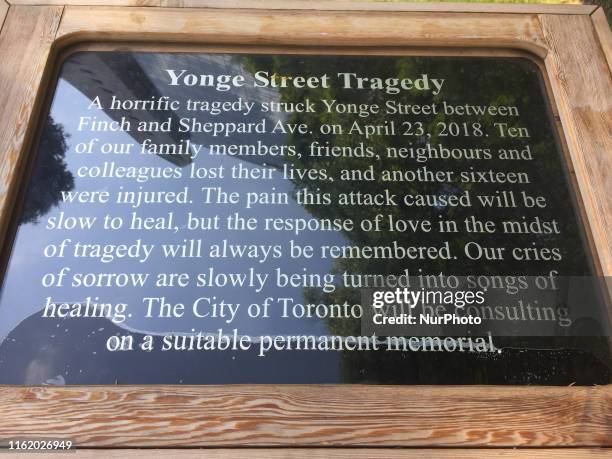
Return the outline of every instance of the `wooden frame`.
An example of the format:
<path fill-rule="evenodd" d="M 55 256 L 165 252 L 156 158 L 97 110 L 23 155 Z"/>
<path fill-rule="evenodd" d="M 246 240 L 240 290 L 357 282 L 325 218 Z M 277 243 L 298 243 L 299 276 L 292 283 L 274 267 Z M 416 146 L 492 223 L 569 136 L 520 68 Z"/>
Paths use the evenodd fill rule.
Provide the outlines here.
<path fill-rule="evenodd" d="M 0 36 L 0 196 L 0 243 L 6 243 L 7 229 L 36 120 L 55 58 L 69 45 L 99 41 L 159 41 L 176 44 L 320 46 L 423 47 L 510 49 L 528 52 L 541 60 L 549 78 L 594 249 L 599 274 L 612 277 L 612 176 L 612 90 L 610 33 L 601 10 L 588 6 L 418 4 L 278 1 L 234 2 L 230 12 L 217 0 L 112 0 L 113 6 L 97 6 L 95 0 L 12 0 Z M 0 437 L 70 437 L 81 447 L 280 447 L 329 446 L 376 447 L 612 447 L 612 387 L 458 387 L 332 386 L 124 386 L 50 388 L 46 387 L 0 387 Z M 367 456 L 367 452 L 335 452 L 324 457 Z M 448 452 L 430 451 L 426 457 L 449 457 Z M 526 457 L 508 450 L 503 457 Z M 600 454 L 596 450 L 583 450 L 583 456 Z M 299 455 L 301 450 L 284 450 L 289 455 Z M 201 8 L 178 9 L 166 7 L 205 6 Z M 0 25 L 4 5 L 0 0 Z M 409 457 L 407 449 L 397 457 Z M 479 457 L 473 450 L 468 457 Z"/>
<path fill-rule="evenodd" d="M 0 31 L 1 29 L 5 18 L 8 11 L 9 5 L 3 0 L 0 3 Z"/>

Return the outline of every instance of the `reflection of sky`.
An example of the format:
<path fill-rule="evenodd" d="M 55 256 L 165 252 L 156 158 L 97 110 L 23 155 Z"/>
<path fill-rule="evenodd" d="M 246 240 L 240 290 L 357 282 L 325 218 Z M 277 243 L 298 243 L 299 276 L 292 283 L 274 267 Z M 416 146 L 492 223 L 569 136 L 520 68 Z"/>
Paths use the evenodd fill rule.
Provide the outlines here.
<path fill-rule="evenodd" d="M 155 333 L 167 332 L 214 331 L 218 328 L 229 330 L 237 327 L 242 334 L 324 334 L 326 329 L 322 321 L 316 320 L 279 318 L 280 310 L 272 310 L 270 318 L 253 320 L 246 315 L 246 308 L 251 303 L 262 303 L 266 297 L 289 297 L 300 303 L 304 302 L 302 288 L 276 288 L 276 268 L 287 274 L 301 273 L 304 268 L 310 273 L 326 274 L 331 269 L 331 262 L 317 259 L 295 261 L 285 255 L 291 239 L 315 246 L 321 245 L 321 233 L 306 232 L 297 237 L 292 232 L 236 231 L 190 231 L 184 228 L 177 233 L 170 231 L 103 230 L 101 222 L 105 214 L 124 217 L 124 229 L 128 226 L 134 209 L 124 204 L 85 204 L 61 203 L 35 224 L 21 225 L 16 238 L 0 301 L 0 342 L 23 320 L 42 308 L 48 295 L 56 302 L 78 302 L 98 296 L 101 302 L 127 303 L 132 316 L 120 325 L 133 330 Z M 257 207 L 247 210 L 239 206 L 207 205 L 199 204 L 200 186 L 221 186 L 227 191 L 265 191 L 275 187 L 277 191 L 292 192 L 293 185 L 275 172 L 276 179 L 261 181 L 228 179 L 231 166 L 240 163 L 249 168 L 258 166 L 235 157 L 209 156 L 204 149 L 195 162 L 196 167 L 225 166 L 226 178 L 214 180 L 188 180 L 189 166 L 183 167 L 183 179 L 154 179 L 142 184 L 126 179 L 93 179 L 76 177 L 76 170 L 81 166 L 101 165 L 105 161 L 114 160 L 117 166 L 175 166 L 160 157 L 135 153 L 128 155 L 78 155 L 74 149 L 76 144 L 98 136 L 103 142 L 122 143 L 134 142 L 129 135 L 121 132 L 91 133 L 77 131 L 79 115 L 94 115 L 100 120 L 111 120 L 102 111 L 84 112 L 90 100 L 64 80 L 60 80 L 50 114 L 56 122 L 63 125 L 69 135 L 66 162 L 75 179 L 75 190 L 108 190 L 112 198 L 122 185 L 126 189 L 181 191 L 189 185 L 193 204 L 181 205 L 146 205 L 136 210 L 140 217 L 164 217 L 174 211 L 174 222 L 184 227 L 188 212 L 201 216 L 218 214 L 222 223 L 229 214 L 239 211 L 243 217 L 281 217 L 310 218 L 308 212 L 293 201 L 290 205 Z M 84 243 L 115 244 L 131 244 L 140 238 L 143 243 L 157 245 L 147 263 L 125 258 L 104 264 L 88 258 L 47 259 L 42 256 L 44 247 L 50 243 L 58 243 L 67 238 Z M 211 265 L 216 272 L 243 273 L 254 267 L 257 273 L 269 274 L 267 284 L 259 294 L 248 288 L 215 288 L 190 286 L 186 288 L 154 288 L 156 273 L 190 273 L 193 282 L 198 272 L 207 272 Z M 56 273 L 64 266 L 69 266 L 73 272 L 151 273 L 147 288 L 42 288 L 41 279 L 45 273 Z M 221 243 L 223 239 L 235 244 L 282 244 L 285 256 L 280 259 L 270 258 L 264 263 L 248 259 L 209 259 L 206 254 L 210 245 Z M 193 319 L 189 306 L 200 296 L 213 297 L 231 303 L 239 303 L 241 307 L 233 323 L 227 324 L 224 319 Z M 163 297 L 172 302 L 185 303 L 186 317 L 169 319 L 144 318 L 145 310 L 141 297 Z M 90 231 L 68 230 L 47 231 L 44 227 L 48 217 L 58 217 L 63 211 L 66 216 L 83 216 L 98 217 L 95 229 Z M 204 257 L 200 259 L 165 259 L 160 244 L 180 243 L 185 239 L 202 239 Z M 336 244 L 342 242 L 341 234 L 328 234 L 325 243 Z M 152 79 L 163 96 L 167 87 L 161 81 Z M 215 93 L 217 100 L 231 100 L 235 95 Z M 243 121 L 257 121 L 260 115 L 252 114 Z M 192 141 L 205 143 L 207 139 L 194 135 Z M 231 143 L 244 143 L 243 138 L 231 138 Z M 278 137 L 274 141 L 280 145 L 285 139 Z M 198 117 L 205 122 L 205 113 Z"/>

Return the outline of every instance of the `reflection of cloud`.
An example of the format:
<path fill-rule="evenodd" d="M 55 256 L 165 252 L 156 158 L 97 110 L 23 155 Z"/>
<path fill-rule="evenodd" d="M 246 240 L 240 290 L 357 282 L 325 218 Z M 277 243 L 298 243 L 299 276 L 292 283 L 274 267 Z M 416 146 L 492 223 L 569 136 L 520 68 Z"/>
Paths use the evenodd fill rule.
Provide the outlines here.
<path fill-rule="evenodd" d="M 66 383 L 65 378 L 61 375 L 56 375 L 55 377 L 47 379 L 43 384 L 44 385 L 64 386 Z"/>

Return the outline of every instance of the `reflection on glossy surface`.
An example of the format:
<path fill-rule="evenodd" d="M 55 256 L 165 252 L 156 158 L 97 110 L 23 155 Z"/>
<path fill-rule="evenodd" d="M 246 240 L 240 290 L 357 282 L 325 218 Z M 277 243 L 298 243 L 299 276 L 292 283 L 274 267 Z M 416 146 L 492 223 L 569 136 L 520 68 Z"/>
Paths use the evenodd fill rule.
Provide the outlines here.
<path fill-rule="evenodd" d="M 359 319 L 273 318 L 258 321 L 238 314 L 230 324 L 224 317 L 195 322 L 189 317 L 168 319 L 145 317 L 142 296 L 163 296 L 189 304 L 204 294 L 242 305 L 287 296 L 297 303 L 326 303 L 359 302 L 359 290 L 337 287 L 333 289 L 262 286 L 254 278 L 252 288 L 221 287 L 149 288 L 146 293 L 134 287 L 42 288 L 40 280 L 46 273 L 59 272 L 66 263 L 60 258 L 44 258 L 41 254 L 51 239 L 57 243 L 66 238 L 92 244 L 138 244 L 138 259 L 83 258 L 69 261 L 72 272 L 101 273 L 205 273 L 208 279 L 227 273 L 313 273 L 324 279 L 327 273 L 398 274 L 404 271 L 453 274 L 544 274 L 555 268 L 564 276 L 589 276 L 591 270 L 565 175 L 536 67 L 521 59 L 445 58 L 337 57 L 89 52 L 72 55 L 63 66 L 38 150 L 0 298 L 0 383 L 25 384 L 196 383 L 319 383 L 446 384 L 604 384 L 611 380 L 609 347 L 605 338 L 571 338 L 573 333 L 559 326 L 559 337 L 497 339 L 503 354 L 411 352 L 273 352 L 260 359 L 255 352 L 106 352 L 106 338 L 128 330 L 138 335 L 239 329 L 242 334 L 359 335 Z M 112 194 L 124 190 L 182 192 L 187 185 L 197 190 L 186 178 L 197 167 L 252 170 L 264 167 L 278 171 L 288 162 L 300 167 L 325 167 L 334 178 L 343 169 L 387 168 L 407 171 L 424 165 L 447 171 L 489 167 L 503 171 L 528 171 L 533 182 L 523 187 L 532 194 L 545 193 L 550 202 L 547 210 L 519 216 L 555 218 L 563 225 L 561 235 L 512 235 L 512 246 L 530 246 L 535 239 L 539 245 L 562 247 L 563 261 L 552 263 L 433 261 L 425 263 L 354 259 L 335 260 L 274 258 L 238 260 L 218 257 L 212 264 L 192 258 L 167 260 L 157 250 L 148 257 L 142 246 L 181 243 L 186 239 L 203 239 L 208 244 L 288 244 L 293 240 L 316 246 L 322 244 L 368 246 L 382 245 L 392 239 L 408 246 L 417 242 L 413 233 L 318 232 L 249 232 L 214 231 L 174 231 L 45 229 L 46 222 L 77 216 L 100 220 L 108 213 L 132 222 L 134 214 L 175 222 L 189 212 L 200 217 L 219 215 L 223 221 L 238 209 L 229 205 L 202 205 L 199 201 L 180 206 L 146 205 L 139 208 L 125 204 L 92 205 L 62 203 L 62 190 L 105 190 Z M 377 151 L 408 146 L 406 136 L 375 136 L 366 141 L 361 135 L 320 135 L 321 123 L 347 124 L 362 117 L 337 113 L 264 113 L 248 109 L 248 102 L 295 102 L 325 98 L 339 102 L 425 104 L 440 101 L 442 96 L 448 104 L 499 105 L 520 107 L 520 124 L 529 128 L 533 162 L 414 160 L 381 158 L 333 158 L 209 155 L 209 144 L 291 145 L 298 151 L 307 151 L 310 143 L 356 147 L 363 142 Z M 377 91 L 254 88 L 248 85 L 223 93 L 207 87 L 168 86 L 164 68 L 182 68 L 209 74 L 243 74 L 250 82 L 258 69 L 285 75 L 348 72 L 377 75 L 383 78 L 429 73 L 446 79 L 442 95 L 409 92 L 392 95 Z M 179 123 L 180 118 L 196 116 L 203 121 L 259 123 L 264 117 L 271 125 L 279 120 L 307 123 L 315 135 L 252 133 L 219 138 L 203 133 L 117 131 L 92 133 L 78 129 L 79 116 L 93 116 L 88 108 L 98 96 L 105 108 L 117 100 L 193 99 L 237 103 L 245 110 L 226 113 L 113 109 L 95 110 L 96 121 Z M 293 196 L 300 189 L 336 194 L 353 190 L 459 195 L 477 186 L 479 191 L 493 194 L 505 188 L 496 184 L 462 185 L 406 182 L 324 182 L 305 179 L 283 180 L 275 174 L 271 180 L 215 180 L 214 185 L 241 192 L 276 191 Z M 47 296 L 58 302 L 83 303 L 90 301 L 131 304 L 132 316 L 118 314 L 115 321 L 103 319 L 51 319 L 39 317 Z M 94 137 L 108 143 L 203 145 L 204 150 L 177 155 L 77 155 L 75 146 Z M 378 211 L 374 207 L 298 205 L 293 198 L 289 206 L 266 206 L 264 216 L 284 218 L 373 218 Z M 422 208 L 399 206 L 391 211 L 395 218 L 462 219 L 471 212 L 452 207 Z M 434 138 L 428 142 L 448 148 L 500 148 L 499 139 Z M 489 236 L 461 234 L 449 241 L 453 250 L 470 240 L 503 245 L 500 235 Z M 427 246 L 440 244 L 438 232 L 418 235 L 418 244 Z M 367 118 L 367 123 L 380 124 L 405 117 L 381 114 Z M 478 218 L 500 220 L 500 209 L 479 209 Z M 120 179 L 104 177 L 121 167 L 134 171 L 136 175 Z M 261 217 L 261 208 L 239 208 L 243 217 Z M 429 128 L 440 120 L 455 118 L 415 116 Z M 428 139 L 415 136 L 412 147 L 424 146 Z M 155 178 L 167 173 L 176 179 Z"/>

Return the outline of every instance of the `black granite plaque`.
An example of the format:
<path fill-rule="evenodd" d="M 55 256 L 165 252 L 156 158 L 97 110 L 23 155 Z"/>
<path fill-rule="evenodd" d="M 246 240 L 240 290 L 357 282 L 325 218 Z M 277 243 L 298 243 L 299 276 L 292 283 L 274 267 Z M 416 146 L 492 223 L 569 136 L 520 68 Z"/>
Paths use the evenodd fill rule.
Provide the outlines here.
<path fill-rule="evenodd" d="M 6 250 L 7 263 L 0 299 L 0 384 L 305 383 L 454 384 L 605 384 L 611 381 L 609 325 L 549 103 L 537 65 L 523 58 L 263 55 L 125 52 L 80 52 L 69 57 L 62 67 L 15 214 L 15 240 Z"/>

